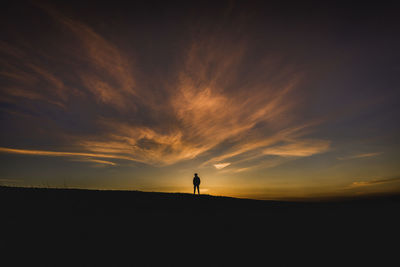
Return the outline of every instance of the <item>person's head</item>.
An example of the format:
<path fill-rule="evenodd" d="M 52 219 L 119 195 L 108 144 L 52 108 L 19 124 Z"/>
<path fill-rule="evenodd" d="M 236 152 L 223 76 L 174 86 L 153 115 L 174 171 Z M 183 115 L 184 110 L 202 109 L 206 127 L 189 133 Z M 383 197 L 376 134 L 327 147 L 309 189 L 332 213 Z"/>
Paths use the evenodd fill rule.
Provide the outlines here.
<path fill-rule="evenodd" d="M 198 174 L 196 173 L 193 175 L 198 176 Z"/>

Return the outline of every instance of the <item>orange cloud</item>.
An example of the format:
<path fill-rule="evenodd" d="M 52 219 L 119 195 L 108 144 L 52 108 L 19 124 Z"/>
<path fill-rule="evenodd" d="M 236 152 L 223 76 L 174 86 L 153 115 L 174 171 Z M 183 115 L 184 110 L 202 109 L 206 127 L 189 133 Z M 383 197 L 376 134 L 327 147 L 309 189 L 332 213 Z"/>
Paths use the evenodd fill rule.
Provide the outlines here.
<path fill-rule="evenodd" d="M 33 63 L 34 61 L 29 55 L 29 47 L 24 51 L 16 46 L 12 46 L 4 42 L 0 42 L 0 52 L 6 58 L 10 59 L 2 63 L 3 67 L 3 71 L 0 72 L 0 76 L 4 77 L 8 84 L 8 86 L 4 86 L 0 96 L 1 100 L 9 102 L 16 102 L 21 98 L 38 101 L 42 101 L 64 107 L 67 96 L 67 89 L 64 84 L 63 81 L 48 69 L 38 65 L 41 63 Z"/>
<path fill-rule="evenodd" d="M 81 72 L 80 76 L 87 89 L 102 103 L 109 104 L 117 108 L 129 108 L 128 98 L 136 95 L 135 86 L 132 70 L 132 66 L 123 54 L 110 42 L 97 33 L 90 27 L 78 21 L 74 20 L 62 15 L 49 7 L 45 8 L 54 19 L 64 25 L 78 37 L 86 51 L 85 55 L 88 61 L 92 66 L 92 73 Z"/>
<path fill-rule="evenodd" d="M 358 187 L 371 186 L 376 185 L 389 183 L 396 182 L 400 181 L 400 177 L 394 177 L 390 178 L 383 178 L 375 179 L 367 181 L 357 181 L 352 183 L 350 187 Z"/>
<path fill-rule="evenodd" d="M 263 154 L 268 155 L 273 155 L 285 157 L 304 157 L 325 152 L 329 149 L 330 145 L 330 141 L 324 140 L 299 140 L 301 141 L 296 141 L 292 143 L 284 145 L 271 147 L 263 150 Z"/>
<path fill-rule="evenodd" d="M 85 149 L 93 152 L 106 153 L 112 153 L 127 154 L 141 162 L 158 165 L 169 165 L 185 159 L 191 159 L 205 151 L 205 147 L 198 147 L 183 140 L 182 132 L 178 131 L 174 131 L 169 133 L 159 133 L 152 129 L 145 127 L 134 126 L 126 123 L 104 122 L 104 124 L 111 133 L 105 136 L 100 140 L 95 141 L 89 140 L 83 140 L 79 141 L 79 145 Z"/>
<path fill-rule="evenodd" d="M 220 169 L 222 169 L 232 164 L 228 162 L 229 163 L 220 163 L 214 164 L 214 167 L 219 170 Z"/>
<path fill-rule="evenodd" d="M 286 128 L 275 133 L 268 137 L 258 136 L 256 138 L 252 139 L 239 140 L 236 145 L 233 146 L 227 151 L 218 156 L 212 158 L 203 163 L 203 167 L 204 166 L 210 163 L 217 162 L 229 159 L 232 164 L 236 164 L 250 161 L 262 157 L 266 155 L 262 150 L 266 148 L 282 142 L 289 143 L 294 143 L 298 142 L 299 138 L 303 136 L 311 130 L 308 129 L 316 123 L 312 122 L 303 125 L 291 127 Z M 257 164 L 257 167 L 265 165 L 266 164 Z M 309 141 L 307 145 L 311 145 L 311 141 Z M 237 157 L 240 159 L 232 159 Z M 269 166 L 268 162 L 265 166 Z M 241 156 L 244 158 L 240 158 Z"/>
<path fill-rule="evenodd" d="M 13 65 L 5 62 L 4 69 L 0 74 L 8 79 L 12 85 L 5 95 L 0 97 L 12 102 L 12 97 L 23 97 L 28 99 L 45 101 L 49 103 L 64 106 L 68 98 L 77 94 L 81 96 L 89 93 L 100 103 L 109 105 L 117 109 L 134 109 L 131 97 L 136 96 L 134 76 L 131 63 L 123 53 L 110 42 L 94 31 L 91 27 L 76 20 L 71 19 L 52 8 L 48 6 L 41 5 L 40 7 L 49 14 L 52 19 L 65 27 L 75 37 L 74 41 L 78 40 L 79 44 L 74 54 L 69 54 L 70 58 L 57 57 L 57 63 L 63 60 L 62 68 L 69 67 L 67 73 L 63 70 L 57 72 L 45 61 L 37 61 L 30 53 L 32 48 L 28 47 L 23 50 L 3 42 L 0 43 L 0 51 L 12 58 Z M 71 76 L 74 81 L 79 77 L 81 86 L 71 85 Z M 77 69 L 77 65 L 87 67 Z M 60 54 L 65 54 L 65 51 L 60 51 Z"/>
<path fill-rule="evenodd" d="M 90 162 L 97 163 L 103 165 L 107 165 L 116 166 L 117 164 L 113 162 L 109 161 L 102 160 L 89 158 L 85 158 L 81 159 L 75 159 L 74 161 L 86 162 Z"/>
<path fill-rule="evenodd" d="M 371 153 L 365 153 L 357 154 L 345 157 L 340 157 L 337 159 L 342 160 L 355 159 L 364 158 L 368 158 L 378 156 L 382 154 L 384 152 L 373 152 Z"/>
<path fill-rule="evenodd" d="M 86 153 L 72 152 L 66 152 L 50 151 L 38 150 L 16 149 L 10 148 L 0 147 L 0 152 L 3 153 L 19 154 L 28 155 L 45 156 L 66 157 L 83 157 L 104 158 L 109 158 L 126 160 L 133 161 L 138 161 L 138 160 L 130 157 L 121 155 L 105 154 Z"/>

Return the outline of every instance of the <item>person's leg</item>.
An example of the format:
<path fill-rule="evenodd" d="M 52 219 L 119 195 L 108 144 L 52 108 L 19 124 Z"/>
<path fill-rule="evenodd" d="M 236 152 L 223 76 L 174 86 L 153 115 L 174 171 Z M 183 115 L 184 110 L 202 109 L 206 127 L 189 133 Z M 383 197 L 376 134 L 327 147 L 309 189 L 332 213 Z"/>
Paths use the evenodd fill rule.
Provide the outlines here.
<path fill-rule="evenodd" d="M 194 186 L 194 195 L 196 192 L 196 186 Z"/>
<path fill-rule="evenodd" d="M 199 186 L 198 184 L 197 187 L 198 193 L 200 196 Z"/>

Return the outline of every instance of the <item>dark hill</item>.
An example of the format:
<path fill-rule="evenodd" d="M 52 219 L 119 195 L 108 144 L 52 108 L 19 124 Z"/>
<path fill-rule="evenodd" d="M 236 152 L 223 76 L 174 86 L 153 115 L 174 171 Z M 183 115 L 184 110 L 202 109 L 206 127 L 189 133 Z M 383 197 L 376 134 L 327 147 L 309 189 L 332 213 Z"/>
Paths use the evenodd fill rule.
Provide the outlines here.
<path fill-rule="evenodd" d="M 2 250 L 4 255 L 19 254 L 4 266 L 109 266 L 229 266 L 233 265 L 248 266 L 346 266 L 372 264 L 382 266 L 392 265 L 396 261 L 399 226 L 400 196 L 393 196 L 318 202 L 298 202 L 264 201 L 203 195 L 199 196 L 177 193 L 156 193 L 133 191 L 107 191 L 64 189 L 47 189 L 0 187 Z"/>

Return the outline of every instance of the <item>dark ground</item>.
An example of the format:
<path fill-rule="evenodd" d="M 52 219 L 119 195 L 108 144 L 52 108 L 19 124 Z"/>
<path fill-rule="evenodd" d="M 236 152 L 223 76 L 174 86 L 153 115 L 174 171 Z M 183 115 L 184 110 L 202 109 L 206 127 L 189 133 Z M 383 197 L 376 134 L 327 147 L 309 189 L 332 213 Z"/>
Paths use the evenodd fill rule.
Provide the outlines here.
<path fill-rule="evenodd" d="M 285 202 L 249 200 L 209 196 L 195 196 L 188 194 L 134 192 L 130 191 L 104 191 L 61 189 L 43 189 L 0 187 L 1 219 L 0 266 L 213 266 L 400 266 L 399 231 L 400 195 L 324 202 Z"/>

